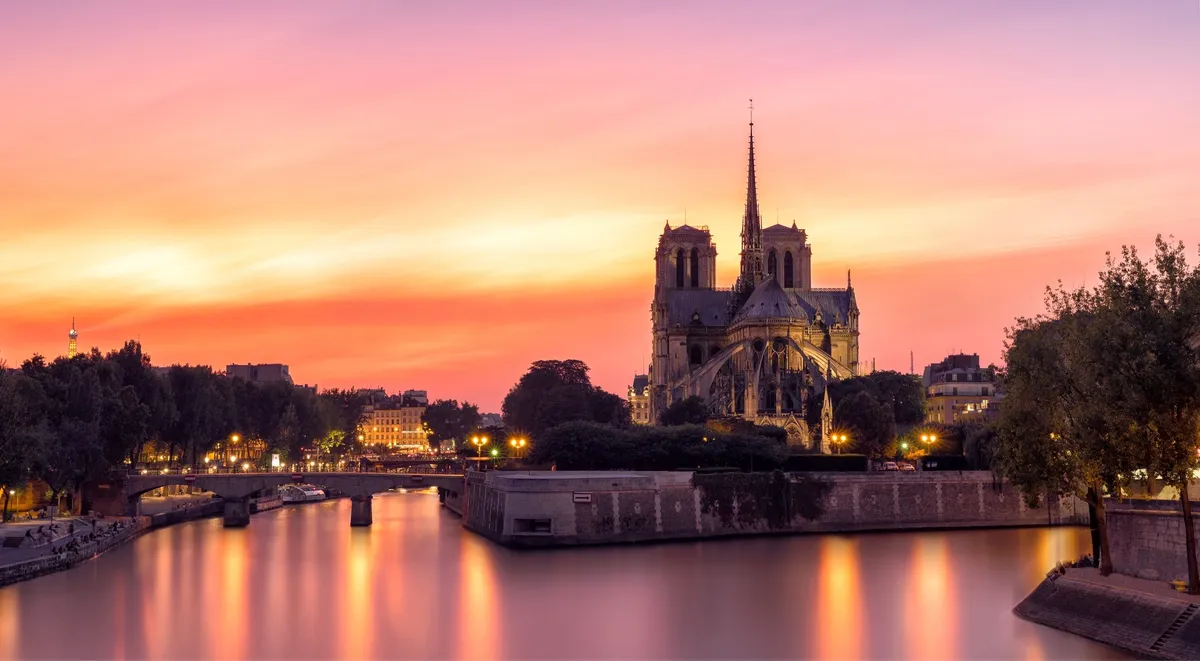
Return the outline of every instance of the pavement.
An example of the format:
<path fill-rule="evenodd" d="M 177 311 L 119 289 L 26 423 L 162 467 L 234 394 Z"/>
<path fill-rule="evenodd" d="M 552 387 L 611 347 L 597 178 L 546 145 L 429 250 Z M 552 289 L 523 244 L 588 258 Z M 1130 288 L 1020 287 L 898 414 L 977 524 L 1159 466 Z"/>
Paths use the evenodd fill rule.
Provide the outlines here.
<path fill-rule="evenodd" d="M 131 517 L 111 517 L 70 516 L 41 519 L 12 521 L 0 523 L 0 542 L 9 537 L 22 537 L 32 533 L 35 544 L 25 541 L 20 548 L 6 548 L 0 545 L 0 566 L 26 561 L 51 554 L 53 549 L 69 542 L 72 537 L 81 537 L 94 533 L 100 533 L 118 522 L 131 522 Z M 197 494 L 160 497 L 142 497 L 141 515 L 148 516 L 208 502 L 212 499 L 212 494 Z"/>
<path fill-rule="evenodd" d="M 1084 567 L 1086 568 L 1068 568 L 1066 575 L 1073 579 L 1084 581 L 1089 583 L 1136 591 L 1158 597 L 1169 598 L 1200 605 L 1200 595 L 1189 595 L 1183 592 L 1178 592 L 1165 581 L 1144 579 L 1117 573 L 1113 573 L 1106 577 L 1101 576 L 1097 568 Z"/>

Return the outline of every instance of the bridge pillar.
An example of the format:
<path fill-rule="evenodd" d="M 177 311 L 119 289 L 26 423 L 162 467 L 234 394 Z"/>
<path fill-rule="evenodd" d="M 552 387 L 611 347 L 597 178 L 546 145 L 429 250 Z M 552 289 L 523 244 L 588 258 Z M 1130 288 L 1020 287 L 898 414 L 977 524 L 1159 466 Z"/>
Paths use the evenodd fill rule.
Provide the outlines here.
<path fill-rule="evenodd" d="M 352 527 L 370 526 L 372 523 L 372 495 L 354 496 L 351 499 L 351 519 L 350 523 Z"/>
<path fill-rule="evenodd" d="M 224 503 L 223 526 L 227 528 L 234 527 L 244 527 L 250 524 L 250 506 L 249 497 L 237 499 L 233 498 L 225 499 Z"/>

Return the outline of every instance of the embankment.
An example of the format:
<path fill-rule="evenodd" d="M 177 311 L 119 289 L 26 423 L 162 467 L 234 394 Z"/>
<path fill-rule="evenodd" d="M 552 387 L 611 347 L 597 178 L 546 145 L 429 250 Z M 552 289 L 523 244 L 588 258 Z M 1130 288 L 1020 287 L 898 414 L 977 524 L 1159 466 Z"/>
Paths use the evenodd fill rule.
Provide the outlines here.
<path fill-rule="evenodd" d="M 464 506 L 464 526 L 501 544 L 514 547 L 553 546 L 709 538 L 730 535 L 1052 525 L 1086 525 L 1087 505 L 1073 496 L 1056 498 L 1036 509 L 1028 508 L 1018 493 L 986 472 L 849 473 L 739 473 L 695 474 L 688 472 L 504 472 L 468 473 Z"/>
<path fill-rule="evenodd" d="M 74 550 L 52 553 L 21 562 L 0 566 L 0 587 L 38 577 L 47 574 L 68 569 L 94 558 L 150 530 L 202 518 L 222 515 L 223 501 L 216 499 L 202 504 L 184 508 L 179 508 L 151 515 L 127 519 L 123 528 L 100 538 L 77 546 Z"/>
<path fill-rule="evenodd" d="M 1200 619 L 1195 616 L 1200 607 L 1196 599 L 1190 599 L 1183 595 L 1177 597 L 1088 580 L 1075 576 L 1084 572 L 1094 574 L 1095 570 L 1069 569 L 1066 574 L 1053 573 L 1013 610 L 1017 615 L 1033 622 L 1075 634 L 1131 652 L 1139 658 L 1176 659 L 1200 659 Z"/>

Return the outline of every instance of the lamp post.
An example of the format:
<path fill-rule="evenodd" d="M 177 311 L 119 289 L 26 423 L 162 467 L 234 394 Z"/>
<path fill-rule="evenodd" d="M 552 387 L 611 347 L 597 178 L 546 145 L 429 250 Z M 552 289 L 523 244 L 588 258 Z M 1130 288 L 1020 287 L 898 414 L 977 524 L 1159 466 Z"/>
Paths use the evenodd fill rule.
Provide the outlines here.
<path fill-rule="evenodd" d="M 4 495 L 4 508 L 2 521 L 9 521 L 9 514 L 10 500 L 15 494 L 15 489 L 8 489 Z"/>
<path fill-rule="evenodd" d="M 489 444 L 489 439 L 485 436 L 476 436 L 472 438 L 472 442 L 477 448 L 477 457 L 482 457 L 482 446 Z"/>
<path fill-rule="evenodd" d="M 519 457 L 523 454 L 523 451 L 527 443 L 526 439 L 522 438 L 510 438 L 510 444 L 514 449 L 515 454 Z"/>

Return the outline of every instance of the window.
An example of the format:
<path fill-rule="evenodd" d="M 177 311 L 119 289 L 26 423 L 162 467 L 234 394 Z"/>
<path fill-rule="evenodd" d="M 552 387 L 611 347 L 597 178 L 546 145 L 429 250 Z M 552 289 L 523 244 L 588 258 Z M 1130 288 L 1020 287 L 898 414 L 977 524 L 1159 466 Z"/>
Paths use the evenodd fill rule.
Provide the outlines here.
<path fill-rule="evenodd" d="M 784 287 L 790 288 L 795 286 L 794 282 L 793 274 L 794 270 L 792 253 L 788 251 L 784 255 Z"/>
<path fill-rule="evenodd" d="M 987 386 L 983 386 L 982 389 L 982 395 L 984 396 L 988 396 L 989 394 L 989 389 Z"/>
<path fill-rule="evenodd" d="M 685 254 L 682 248 L 677 250 L 676 257 L 676 288 L 683 288 L 685 284 Z"/>
<path fill-rule="evenodd" d="M 690 255 L 690 277 L 691 287 L 696 288 L 700 287 L 699 278 L 699 257 L 697 248 L 692 248 Z"/>
<path fill-rule="evenodd" d="M 551 534 L 552 528 L 550 519 L 513 519 L 513 532 L 516 534 Z"/>
<path fill-rule="evenodd" d="M 775 249 L 771 249 L 768 254 L 767 263 L 767 274 L 773 276 L 777 274 L 777 258 Z"/>

